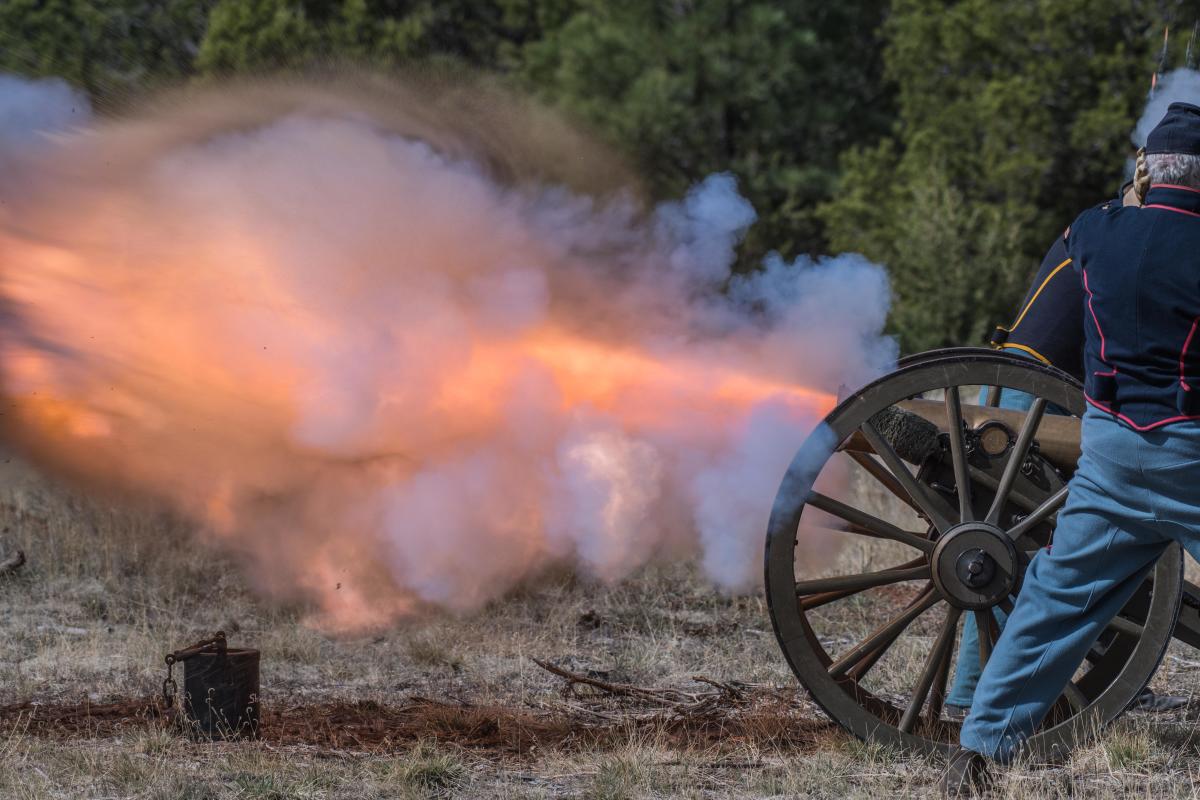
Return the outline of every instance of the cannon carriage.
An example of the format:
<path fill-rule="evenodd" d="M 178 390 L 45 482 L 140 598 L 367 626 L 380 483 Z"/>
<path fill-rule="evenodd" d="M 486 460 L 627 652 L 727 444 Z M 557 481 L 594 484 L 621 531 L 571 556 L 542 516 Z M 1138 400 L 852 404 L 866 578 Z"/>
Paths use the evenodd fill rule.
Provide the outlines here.
<path fill-rule="evenodd" d="M 787 470 L 773 505 L 766 545 L 766 595 L 775 632 L 788 663 L 819 706 L 834 720 L 860 738 L 915 752 L 944 754 L 957 745 L 959 724 L 943 710 L 947 689 L 959 659 L 967 618 L 974 622 L 977 644 L 971 653 L 985 664 L 999 633 L 997 611 L 1010 611 L 1031 557 L 1049 543 L 1080 453 L 1080 420 L 1086 407 L 1080 384 L 1064 372 L 1031 360 L 987 349 L 957 348 L 924 353 L 901 361 L 896 370 L 843 399 L 806 440 Z M 1091 649 L 1028 747 L 1042 757 L 1055 758 L 1082 744 L 1128 708 L 1153 676 L 1172 637 L 1200 648 L 1200 588 L 1184 580 L 1182 549 L 1173 544 Z M 841 557 L 833 574 L 822 574 L 828 559 L 807 558 L 814 536 L 835 538 L 859 558 Z M 1020 408 L 1003 407 L 1005 395 L 1021 397 Z"/>

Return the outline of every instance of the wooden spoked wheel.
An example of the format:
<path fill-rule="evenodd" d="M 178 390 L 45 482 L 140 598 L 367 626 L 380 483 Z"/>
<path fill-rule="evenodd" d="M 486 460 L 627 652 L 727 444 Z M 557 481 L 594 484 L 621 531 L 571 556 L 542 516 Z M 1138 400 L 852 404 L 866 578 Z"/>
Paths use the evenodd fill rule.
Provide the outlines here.
<path fill-rule="evenodd" d="M 974 348 L 932 352 L 913 359 L 839 403 L 805 442 L 787 471 L 773 506 L 766 546 L 766 590 L 772 621 L 781 647 L 795 674 L 827 715 L 860 738 L 923 753 L 948 752 L 957 742 L 959 724 L 944 715 L 945 694 L 957 664 L 966 618 L 978 633 L 977 663 L 985 663 L 1000 632 L 995 610 L 1010 611 L 1030 558 L 1049 542 L 1078 454 L 1079 420 L 1085 408 L 1080 385 L 1066 374 L 1027 359 Z M 1141 588 L 1095 644 L 1029 746 L 1034 753 L 1050 758 L 1070 751 L 1124 711 L 1147 684 L 1161 660 L 1177 619 L 1182 585 L 1182 550 L 1173 545 L 1152 570 Z M 833 574 L 829 557 L 812 558 L 812 537 L 842 543 Z M 1025 394 L 1027 411 L 987 406 L 1003 392 Z"/>

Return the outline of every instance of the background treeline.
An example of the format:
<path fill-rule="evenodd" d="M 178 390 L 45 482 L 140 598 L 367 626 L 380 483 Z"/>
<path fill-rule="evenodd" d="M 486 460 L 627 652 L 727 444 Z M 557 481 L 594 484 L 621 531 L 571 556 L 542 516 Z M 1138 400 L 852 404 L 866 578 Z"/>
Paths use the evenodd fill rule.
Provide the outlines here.
<path fill-rule="evenodd" d="M 1046 245 L 1081 209 L 1115 193 L 1132 150 L 1129 139 L 1158 59 L 1164 22 L 1176 23 L 1171 64 L 1179 66 L 1197 11 L 1190 3 L 1131 0 L 330 0 L 0 0 L 0 71 L 61 76 L 87 90 L 101 106 L 164 83 L 348 59 L 384 67 L 429 61 L 490 71 L 585 123 L 628 155 L 658 198 L 674 197 L 711 171 L 731 170 L 762 217 L 739 256 L 742 269 L 753 269 L 769 249 L 794 256 L 856 250 L 889 267 L 896 295 L 891 324 L 905 351 L 980 341 L 995 323 L 1007 321 Z"/>

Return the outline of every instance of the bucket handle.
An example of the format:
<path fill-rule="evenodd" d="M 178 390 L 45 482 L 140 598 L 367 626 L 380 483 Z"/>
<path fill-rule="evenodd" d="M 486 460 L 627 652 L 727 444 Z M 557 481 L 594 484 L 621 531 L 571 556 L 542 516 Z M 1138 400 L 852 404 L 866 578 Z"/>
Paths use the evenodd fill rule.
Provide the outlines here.
<path fill-rule="evenodd" d="M 201 654 L 215 651 L 221 657 L 225 656 L 227 649 L 226 634 L 222 631 L 218 631 L 213 637 L 199 641 L 185 648 L 180 649 L 167 654 L 165 660 L 169 667 L 177 662 L 187 660 Z"/>
<path fill-rule="evenodd" d="M 168 653 L 165 657 L 165 662 L 167 666 L 167 676 L 163 683 L 163 699 L 168 710 L 174 707 L 174 702 L 178 686 L 173 678 L 173 665 L 178 662 L 187 660 L 205 653 L 215 652 L 220 660 L 224 662 L 227 652 L 226 634 L 222 631 L 218 631 L 214 636 L 197 642 L 187 647 Z"/>

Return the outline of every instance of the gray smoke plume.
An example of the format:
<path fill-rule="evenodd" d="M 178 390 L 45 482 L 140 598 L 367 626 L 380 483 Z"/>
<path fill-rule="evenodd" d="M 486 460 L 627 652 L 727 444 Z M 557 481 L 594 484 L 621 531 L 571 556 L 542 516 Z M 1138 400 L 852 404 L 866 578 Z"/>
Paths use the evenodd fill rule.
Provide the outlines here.
<path fill-rule="evenodd" d="M 1181 68 L 1165 74 L 1159 82 L 1148 101 L 1131 137 L 1134 144 L 1138 147 L 1144 146 L 1149 133 L 1162 119 L 1169 105 L 1174 102 L 1185 102 L 1200 106 L 1200 71 L 1185 68 Z"/>
<path fill-rule="evenodd" d="M 14 167 L 16 161 L 52 145 L 54 135 L 88 123 L 91 117 L 90 103 L 84 96 L 59 79 L 29 80 L 0 73 L 0 183 L 9 184 L 10 194 L 18 191 L 13 185 L 17 178 Z M 0 302 L 0 314 L 11 317 L 11 311 Z"/>
<path fill-rule="evenodd" d="M 0 73 L 0 157 L 46 144 L 49 134 L 86 124 L 92 115 L 87 98 L 59 79 L 30 80 Z"/>
<path fill-rule="evenodd" d="M 154 496 L 198 520 L 205 532 L 244 556 L 260 589 L 274 596 L 312 600 L 318 624 L 345 630 L 382 625 L 428 606 L 471 610 L 552 566 L 567 564 L 598 580 L 618 580 L 655 557 L 697 554 L 716 583 L 733 591 L 756 587 L 770 502 L 788 463 L 841 384 L 858 385 L 891 366 L 896 345 L 881 335 L 890 296 L 884 271 L 858 256 L 768 262 L 751 275 L 731 275 L 735 248 L 756 215 L 729 175 L 711 175 L 678 201 L 647 208 L 620 162 L 551 115 L 518 98 L 470 86 L 428 88 L 375 80 L 259 82 L 194 90 L 28 150 L 24 133 L 6 150 L 21 180 L 0 184 L 0 302 L 21 316 L 22 336 L 0 318 L 0 366 L 9 436 L 47 469 L 92 486 Z M 22 131 L 77 124 L 61 85 L 28 84 L 18 91 L 45 96 Z"/>

